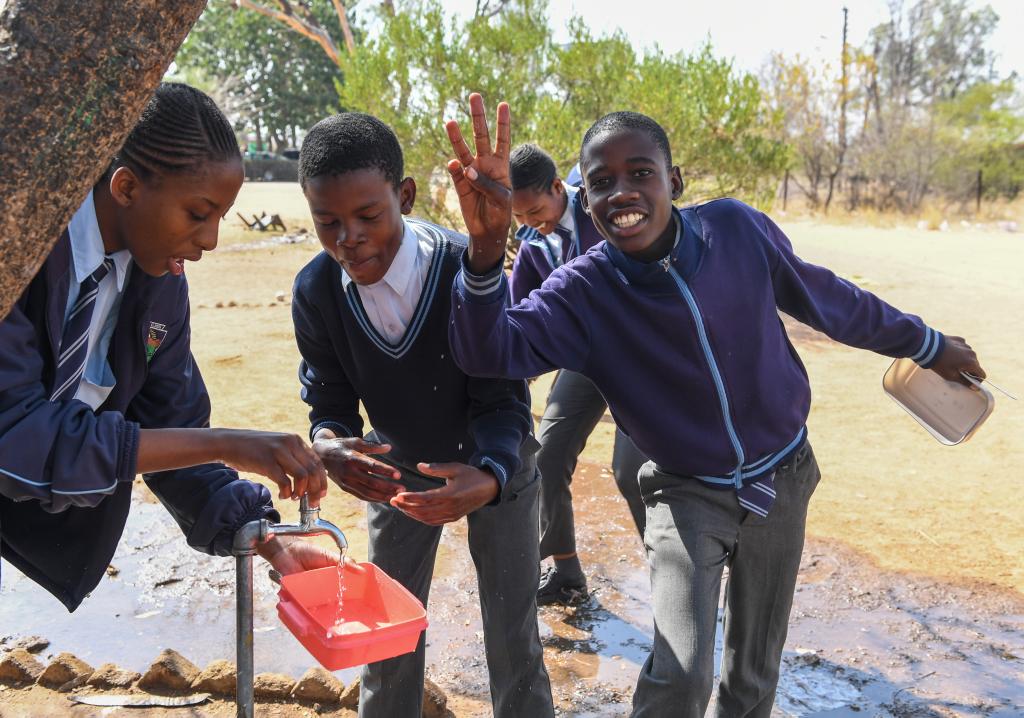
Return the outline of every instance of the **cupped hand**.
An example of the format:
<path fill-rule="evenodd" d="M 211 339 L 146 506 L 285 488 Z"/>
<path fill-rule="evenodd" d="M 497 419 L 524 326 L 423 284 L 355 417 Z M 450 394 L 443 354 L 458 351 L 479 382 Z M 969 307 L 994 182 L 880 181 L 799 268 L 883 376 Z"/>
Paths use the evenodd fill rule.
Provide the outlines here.
<path fill-rule="evenodd" d="M 392 466 L 370 457 L 371 455 L 388 453 L 391 449 L 390 445 L 369 442 L 359 437 L 345 438 L 317 439 L 312 446 L 327 470 L 327 475 L 345 491 L 365 501 L 376 502 L 386 502 L 403 490 L 403 486 L 397 482 L 401 477 L 400 472 Z"/>
<path fill-rule="evenodd" d="M 445 479 L 447 483 L 441 488 L 418 492 L 401 492 L 390 500 L 390 504 L 412 518 L 428 525 L 440 525 L 456 521 L 475 510 L 490 503 L 500 493 L 500 483 L 490 471 L 459 463 L 419 463 L 416 468 L 424 475 Z"/>
<path fill-rule="evenodd" d="M 284 537 L 275 537 L 257 547 L 257 552 L 279 572 L 284 575 L 306 571 L 324 567 L 337 565 L 341 557 L 337 550 L 326 548 L 314 542 L 296 537 Z"/>

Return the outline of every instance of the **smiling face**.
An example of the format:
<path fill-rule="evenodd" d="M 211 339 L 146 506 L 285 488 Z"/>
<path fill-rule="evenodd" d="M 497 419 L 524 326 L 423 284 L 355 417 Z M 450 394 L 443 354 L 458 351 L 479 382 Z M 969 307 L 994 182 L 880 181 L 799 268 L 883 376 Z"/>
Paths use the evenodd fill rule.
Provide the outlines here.
<path fill-rule="evenodd" d="M 241 159 L 207 164 L 197 172 L 152 177 L 141 181 L 128 167 L 120 167 L 113 174 L 107 187 L 114 202 L 115 218 L 104 238 L 106 251 L 129 250 L 134 261 L 141 270 L 151 276 L 161 276 L 168 273 L 179 275 L 183 273 L 185 260 L 198 261 L 204 251 L 212 251 L 217 245 L 220 220 L 234 202 L 244 178 Z"/>
<path fill-rule="evenodd" d="M 529 187 L 513 190 L 512 195 L 512 208 L 513 216 L 519 225 L 527 225 L 538 230 L 541 234 L 548 235 L 553 233 L 566 208 L 567 200 L 567 195 L 561 180 L 556 177 L 545 191 Z"/>
<path fill-rule="evenodd" d="M 412 212 L 417 187 L 411 178 L 404 178 L 397 189 L 378 168 L 364 168 L 337 175 L 322 175 L 307 179 L 304 190 L 313 219 L 316 233 L 325 251 L 333 257 L 357 284 L 367 285 L 376 283 L 384 277 L 399 249 L 404 233 L 403 215 Z"/>
<path fill-rule="evenodd" d="M 683 187 L 679 167 L 667 167 L 667 158 L 650 136 L 640 130 L 622 129 L 600 134 L 592 138 L 583 149 L 581 167 L 585 181 L 586 192 L 584 203 L 598 230 L 614 247 L 641 261 L 653 261 L 666 255 L 676 234 L 671 220 L 673 200 L 680 196 Z"/>

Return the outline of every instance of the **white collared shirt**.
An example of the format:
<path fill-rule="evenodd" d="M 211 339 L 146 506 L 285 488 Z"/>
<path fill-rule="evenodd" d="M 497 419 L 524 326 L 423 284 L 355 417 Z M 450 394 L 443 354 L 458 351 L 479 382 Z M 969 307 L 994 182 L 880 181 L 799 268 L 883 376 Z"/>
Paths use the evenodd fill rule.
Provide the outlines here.
<path fill-rule="evenodd" d="M 570 236 L 575 236 L 575 218 L 572 213 L 572 201 L 581 189 L 562 182 L 562 186 L 565 190 L 565 209 L 558 221 L 558 225 L 564 229 L 568 229 Z M 552 233 L 546 237 L 552 237 L 560 239 L 557 234 Z"/>
<path fill-rule="evenodd" d="M 116 324 L 124 288 L 131 266 L 131 253 L 126 249 L 109 255 L 114 264 L 113 270 L 100 282 L 91 319 L 85 370 L 74 398 L 84 402 L 96 410 L 106 399 L 116 383 L 107 358 L 110 343 Z M 91 190 L 85 201 L 76 212 L 68 226 L 72 252 L 71 280 L 69 296 L 64 315 L 65 321 L 78 296 L 81 282 L 101 266 L 106 255 L 95 209 L 93 193 Z"/>
<path fill-rule="evenodd" d="M 357 290 L 367 316 L 374 327 L 390 344 L 397 345 L 402 339 L 415 311 L 425 283 L 434 249 L 434 241 L 425 233 L 416 232 L 409 223 L 403 221 L 404 232 L 400 247 L 390 267 L 381 280 L 371 285 L 357 285 Z M 352 280 L 344 270 L 342 276 L 343 287 L 347 289 Z"/>
<path fill-rule="evenodd" d="M 576 227 L 573 209 L 573 201 L 579 189 L 564 182 L 562 185 L 566 193 L 567 203 L 564 211 L 556 226 L 568 230 L 570 236 L 575 237 L 576 233 Z M 566 256 L 562 249 L 562 238 L 555 230 L 550 234 L 544 235 L 552 249 L 556 252 L 556 256 L 561 257 Z"/>

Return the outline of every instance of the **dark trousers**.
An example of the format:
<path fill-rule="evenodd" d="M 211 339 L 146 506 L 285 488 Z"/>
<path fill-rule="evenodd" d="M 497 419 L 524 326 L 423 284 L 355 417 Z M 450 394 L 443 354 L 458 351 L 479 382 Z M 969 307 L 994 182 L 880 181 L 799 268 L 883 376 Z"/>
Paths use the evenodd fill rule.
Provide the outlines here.
<path fill-rule="evenodd" d="M 633 700 L 633 718 L 703 718 L 712 693 L 714 672 L 713 660 L 718 604 L 723 568 L 729 566 L 724 627 L 724 652 L 716 718 L 768 718 L 772 710 L 803 544 L 807 505 L 821 477 L 809 443 L 804 445 L 775 475 L 776 499 L 766 519 L 740 508 L 734 491 L 712 488 L 695 479 L 662 472 L 650 461 L 640 470 L 640 486 L 647 504 L 646 546 L 651 570 L 655 631 L 654 647 L 641 670 Z"/>
<path fill-rule="evenodd" d="M 538 631 L 536 597 L 539 574 L 537 511 L 539 482 L 534 460 L 530 455 L 505 491 L 502 503 L 478 509 L 467 516 L 469 548 L 477 573 L 493 713 L 496 718 L 553 717 L 553 704 Z M 388 504 L 369 503 L 367 508 L 369 529 L 369 559 L 410 590 L 426 606 L 442 527 L 429 526 L 410 518 Z M 365 666 L 361 680 L 359 714 L 360 718 L 421 718 L 426 647 L 423 634 L 415 652 Z M 439 482 L 398 465 L 404 483 L 411 491 L 438 488 Z"/>
<path fill-rule="evenodd" d="M 591 381 L 579 373 L 561 370 L 553 383 L 537 436 L 541 447 L 537 454 L 537 464 L 541 473 L 540 524 L 541 528 L 540 553 L 542 559 L 554 555 L 572 554 L 576 552 L 574 516 L 570 486 L 579 456 L 607 407 L 603 397 Z M 647 459 L 636 448 L 628 437 L 616 430 L 612 465 L 614 477 L 619 490 L 626 500 L 639 534 L 643 536 L 646 509 L 640 494 L 637 478 L 638 471 Z"/>

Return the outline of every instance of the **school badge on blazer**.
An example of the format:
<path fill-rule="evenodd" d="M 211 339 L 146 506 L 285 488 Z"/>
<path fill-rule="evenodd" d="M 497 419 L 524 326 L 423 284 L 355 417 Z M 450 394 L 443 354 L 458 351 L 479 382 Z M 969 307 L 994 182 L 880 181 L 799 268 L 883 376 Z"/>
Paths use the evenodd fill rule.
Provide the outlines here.
<path fill-rule="evenodd" d="M 166 325 L 156 322 L 150 322 L 147 334 L 145 348 L 147 365 L 161 345 L 167 333 Z"/>

